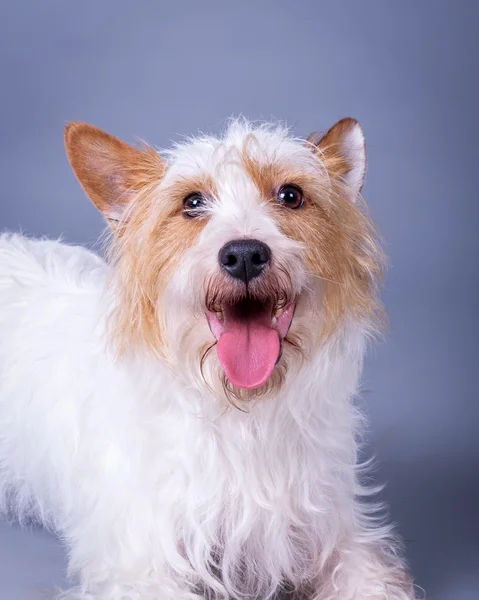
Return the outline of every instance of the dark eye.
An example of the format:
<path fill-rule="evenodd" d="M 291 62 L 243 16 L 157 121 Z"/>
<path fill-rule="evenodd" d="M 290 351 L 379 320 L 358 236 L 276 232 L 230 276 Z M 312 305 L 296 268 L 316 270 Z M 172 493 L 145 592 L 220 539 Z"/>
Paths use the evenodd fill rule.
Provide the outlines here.
<path fill-rule="evenodd" d="M 200 216 L 205 206 L 205 199 L 203 195 L 199 192 L 195 192 L 187 196 L 183 201 L 183 214 L 188 217 L 194 218 Z"/>
<path fill-rule="evenodd" d="M 292 185 L 285 185 L 280 188 L 277 195 L 277 199 L 278 203 L 283 205 L 292 209 L 297 209 L 303 206 L 304 200 L 302 191 L 299 187 Z"/>

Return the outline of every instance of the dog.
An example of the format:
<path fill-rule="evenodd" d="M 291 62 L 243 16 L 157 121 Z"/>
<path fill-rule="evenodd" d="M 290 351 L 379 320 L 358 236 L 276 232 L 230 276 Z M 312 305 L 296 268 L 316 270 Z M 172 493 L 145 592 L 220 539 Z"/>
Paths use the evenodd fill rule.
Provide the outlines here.
<path fill-rule="evenodd" d="M 200 136 L 161 152 L 148 145 L 133 147 L 89 124 L 74 122 L 65 127 L 66 153 L 79 182 L 109 223 L 105 259 L 83 248 L 4 232 L 0 238 L 0 491 L 2 513 L 37 520 L 58 534 L 68 548 L 69 574 L 79 583 L 62 597 L 95 600 L 265 600 L 284 597 L 312 600 L 412 600 L 415 596 L 396 535 L 367 498 L 374 491 L 363 484 L 357 446 L 364 419 L 355 404 L 367 342 L 382 330 L 384 319 L 378 293 L 384 261 L 377 233 L 360 195 L 366 167 L 365 139 L 359 123 L 351 118 L 341 120 L 324 134 L 297 140 L 284 125 L 253 124 L 242 118 L 230 120 L 221 138 Z"/>

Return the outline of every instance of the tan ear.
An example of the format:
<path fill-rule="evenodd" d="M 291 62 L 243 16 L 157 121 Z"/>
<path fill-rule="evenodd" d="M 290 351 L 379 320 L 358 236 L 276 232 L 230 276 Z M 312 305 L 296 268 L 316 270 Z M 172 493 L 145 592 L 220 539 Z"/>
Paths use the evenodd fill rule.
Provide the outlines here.
<path fill-rule="evenodd" d="M 366 167 L 366 159 L 365 138 L 361 127 L 357 121 L 351 118 L 345 118 L 338 122 L 322 137 L 315 133 L 311 134 L 308 138 L 308 142 L 314 144 L 319 150 L 326 167 L 331 175 L 340 179 L 349 189 L 351 200 L 355 203 L 363 185 Z"/>
<path fill-rule="evenodd" d="M 159 154 L 152 147 L 141 149 L 133 147 L 113 136 L 89 124 L 78 122 L 72 122 L 65 128 L 65 143 L 68 159 L 80 183 L 88 196 L 109 221 L 112 226 L 121 219 L 125 209 L 136 194 L 145 186 L 160 180 L 164 170 L 164 163 Z"/>

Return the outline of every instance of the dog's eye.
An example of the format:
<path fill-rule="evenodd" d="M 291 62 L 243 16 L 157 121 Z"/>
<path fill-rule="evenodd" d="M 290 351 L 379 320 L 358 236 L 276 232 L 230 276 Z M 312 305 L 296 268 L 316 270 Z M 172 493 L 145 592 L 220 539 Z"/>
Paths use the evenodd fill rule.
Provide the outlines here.
<path fill-rule="evenodd" d="M 283 185 L 279 190 L 277 195 L 277 199 L 278 203 L 293 209 L 297 209 L 303 206 L 304 200 L 302 191 L 299 187 L 292 185 Z"/>
<path fill-rule="evenodd" d="M 205 204 L 205 199 L 203 195 L 199 192 L 195 192 L 187 196 L 183 201 L 183 214 L 188 217 L 194 218 L 200 216 L 204 208 Z"/>

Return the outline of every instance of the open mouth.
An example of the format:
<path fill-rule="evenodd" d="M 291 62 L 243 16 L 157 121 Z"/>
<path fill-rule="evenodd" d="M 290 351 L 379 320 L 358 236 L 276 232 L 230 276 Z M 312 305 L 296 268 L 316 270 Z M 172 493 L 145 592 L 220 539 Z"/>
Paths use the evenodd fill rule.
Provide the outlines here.
<path fill-rule="evenodd" d="M 258 388 L 265 384 L 271 375 L 281 355 L 283 341 L 290 327 L 294 313 L 295 302 L 287 303 L 281 300 L 276 303 L 247 298 L 233 304 L 215 305 L 212 310 L 207 310 L 207 317 L 211 331 L 218 341 L 217 346 L 217 354 L 229 381 L 235 386 L 246 389 Z"/>

